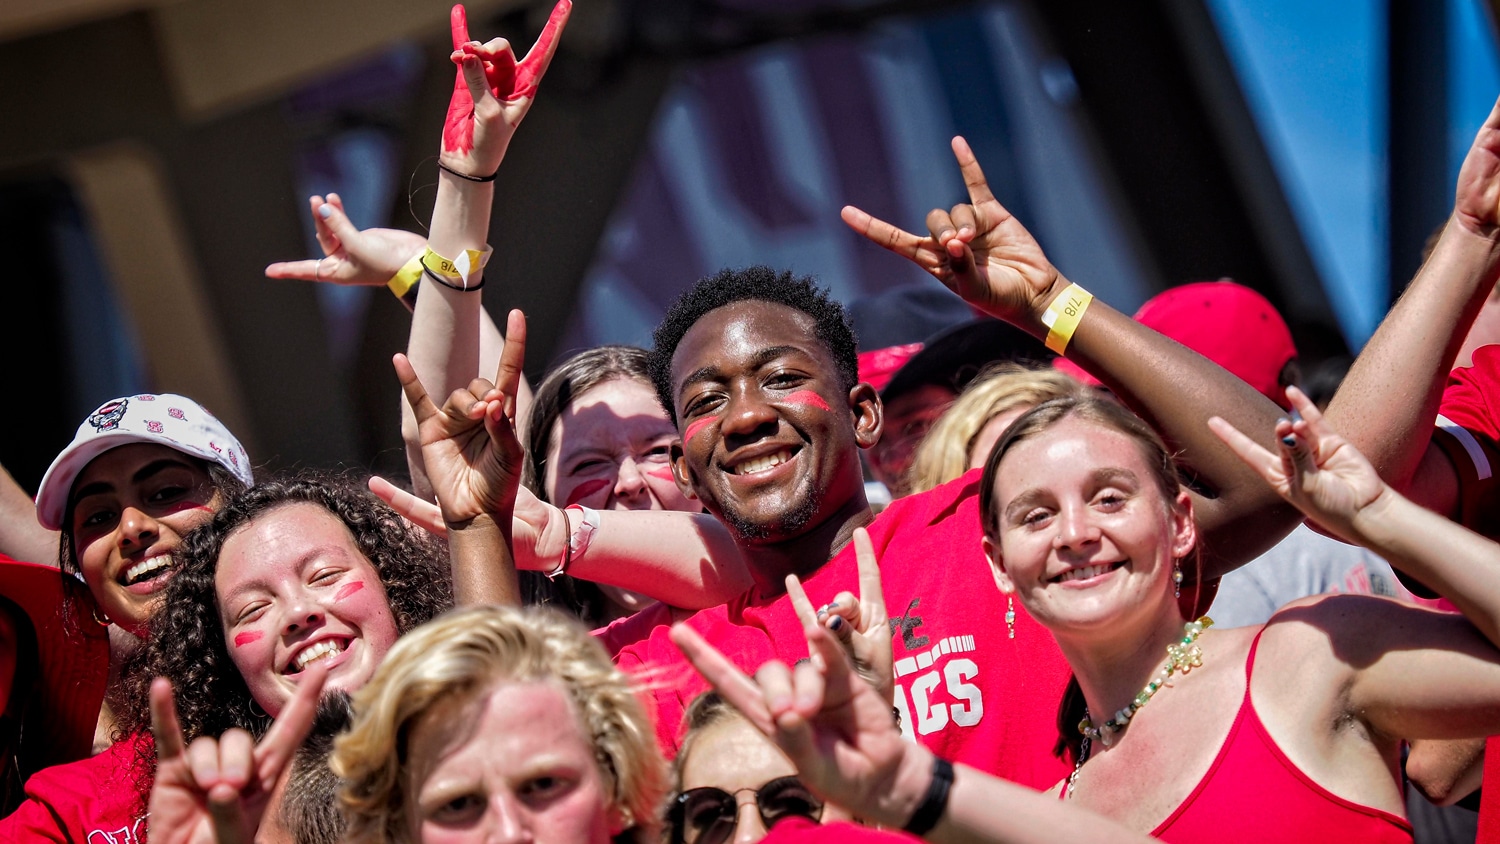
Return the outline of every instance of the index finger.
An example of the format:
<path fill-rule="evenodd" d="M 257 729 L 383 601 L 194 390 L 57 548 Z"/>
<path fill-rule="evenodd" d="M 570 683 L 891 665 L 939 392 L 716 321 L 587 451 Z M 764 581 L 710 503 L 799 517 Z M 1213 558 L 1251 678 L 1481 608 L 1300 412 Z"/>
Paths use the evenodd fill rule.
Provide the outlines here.
<path fill-rule="evenodd" d="M 1220 417 L 1214 416 L 1208 420 L 1209 427 L 1238 457 L 1253 469 L 1266 481 L 1275 487 L 1281 479 L 1282 461 L 1248 436 Z"/>
<path fill-rule="evenodd" d="M 867 629 L 876 624 L 885 625 L 887 620 L 886 608 L 883 596 L 883 588 L 878 560 L 875 554 L 872 542 L 866 529 L 861 527 L 855 529 L 853 537 L 859 580 L 861 610 Z"/>
<path fill-rule="evenodd" d="M 172 683 L 164 677 L 157 677 L 152 682 L 149 694 L 149 701 L 153 733 L 157 750 L 158 759 L 163 761 L 180 757 L 185 751 L 185 742 L 175 706 Z"/>
<path fill-rule="evenodd" d="M 841 218 L 849 227 L 875 244 L 920 264 L 924 245 L 929 238 L 922 238 L 875 217 L 864 211 L 853 206 L 845 206 L 841 211 Z"/>
<path fill-rule="evenodd" d="M 571 0 L 559 0 L 553 9 L 545 26 L 536 42 L 517 66 L 515 75 L 514 90 L 515 96 L 533 96 L 555 53 L 561 32 L 565 26 L 570 15 L 572 6 Z"/>
<path fill-rule="evenodd" d="M 307 736 L 314 722 L 320 697 L 327 675 L 326 661 L 318 660 L 304 671 L 295 694 L 276 718 L 253 752 L 254 768 L 253 775 L 267 791 L 273 786 L 283 770 Z"/>
<path fill-rule="evenodd" d="M 988 185 L 987 180 L 977 160 L 967 142 L 962 136 L 955 136 L 952 141 L 952 148 L 958 163 L 972 204 L 976 206 L 995 199 Z"/>
<path fill-rule="evenodd" d="M 513 406 L 514 398 L 518 392 L 525 359 L 527 332 L 525 316 L 520 310 L 514 309 L 509 312 L 504 343 L 495 380 L 495 388 L 506 396 L 508 415 L 513 415 Z"/>
<path fill-rule="evenodd" d="M 450 24 L 453 50 L 457 50 L 471 40 L 468 33 L 465 7 L 461 4 L 455 4 L 452 8 L 450 14 Z"/>
<path fill-rule="evenodd" d="M 805 631 L 818 626 L 817 613 L 801 584 L 800 580 L 794 573 L 786 576 L 785 583 L 788 596 Z"/>
<path fill-rule="evenodd" d="M 771 735 L 776 728 L 759 686 L 695 630 L 680 622 L 671 628 L 669 636 L 694 667 L 719 693 L 722 697 L 739 711 L 755 726 L 767 735 Z"/>

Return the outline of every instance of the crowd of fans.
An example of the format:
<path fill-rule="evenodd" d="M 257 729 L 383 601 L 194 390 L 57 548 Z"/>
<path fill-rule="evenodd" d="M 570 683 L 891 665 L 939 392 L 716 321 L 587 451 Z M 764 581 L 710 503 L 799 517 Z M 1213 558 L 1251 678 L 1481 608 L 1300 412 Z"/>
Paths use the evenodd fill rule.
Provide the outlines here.
<path fill-rule="evenodd" d="M 236 437 L 192 398 L 163 393 L 117 397 L 87 416 L 30 501 L 12 485 L 0 497 L 1 839 L 123 843 L 152 842 L 775 841 L 1412 841 L 1415 800 L 1480 803 L 1479 837 L 1500 842 L 1500 809 L 1483 805 L 1487 736 L 1500 732 L 1500 345 L 1489 344 L 1500 306 L 1500 104 L 1480 132 L 1461 170 L 1453 211 L 1419 273 L 1326 403 L 1304 396 L 1292 334 L 1266 299 L 1228 279 L 1173 288 L 1127 317 L 1063 276 L 993 196 L 967 144 L 953 140 L 970 201 L 928 214 L 926 234 L 909 233 L 851 207 L 843 218 L 858 233 L 917 264 L 949 289 L 899 293 L 890 319 L 864 305 L 854 320 L 811 279 L 769 267 L 730 269 L 696 282 L 663 316 L 650 348 L 587 349 L 554 366 L 533 393 L 524 377 L 526 320 L 513 310 L 502 333 L 481 308 L 494 175 L 538 88 L 572 7 L 561 0 L 534 48 L 518 61 L 505 41 L 474 42 L 454 7 L 455 92 L 442 133 L 438 192 L 429 235 L 351 226 L 336 196 L 311 198 L 323 259 L 272 265 L 269 277 L 387 286 L 413 310 L 410 343 L 393 365 L 404 395 L 410 484 L 307 471 L 260 478 Z M 879 336 L 918 303 L 938 321 L 924 338 Z"/>

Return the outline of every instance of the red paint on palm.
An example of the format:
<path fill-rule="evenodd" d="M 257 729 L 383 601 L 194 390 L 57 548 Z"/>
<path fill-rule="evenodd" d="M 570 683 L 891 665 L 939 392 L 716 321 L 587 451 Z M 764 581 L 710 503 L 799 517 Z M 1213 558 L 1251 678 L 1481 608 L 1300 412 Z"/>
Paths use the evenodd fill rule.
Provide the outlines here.
<path fill-rule="evenodd" d="M 830 407 L 822 396 L 811 390 L 799 390 L 790 394 L 785 398 L 785 402 L 793 404 L 803 404 L 810 405 L 825 411 L 829 411 Z"/>
<path fill-rule="evenodd" d="M 614 481 L 610 479 L 598 478 L 584 482 L 573 489 L 568 495 L 564 506 L 570 506 L 591 496 L 600 491 L 613 485 Z"/>
<path fill-rule="evenodd" d="M 706 416 L 693 421 L 688 425 L 684 434 L 684 441 L 690 441 L 702 430 L 715 421 L 718 417 L 710 416 Z"/>
<path fill-rule="evenodd" d="M 242 647 L 253 643 L 263 638 L 263 632 L 257 631 L 249 631 L 237 634 L 234 638 L 234 644 L 238 647 Z"/>
<path fill-rule="evenodd" d="M 572 8 L 572 0 L 559 0 L 537 41 L 521 61 L 517 62 L 509 46 L 492 52 L 469 38 L 465 11 L 463 5 L 454 5 L 450 17 L 453 51 L 451 58 L 459 67 L 444 129 L 444 151 L 466 154 L 473 146 L 474 122 L 474 103 L 463 74 L 462 63 L 466 57 L 473 56 L 481 60 L 489 88 L 497 99 L 505 102 L 534 97 L 560 34 Z"/>
<path fill-rule="evenodd" d="M 341 601 L 360 591 L 365 587 L 365 583 L 361 581 L 354 581 L 344 585 L 335 593 L 334 601 Z"/>

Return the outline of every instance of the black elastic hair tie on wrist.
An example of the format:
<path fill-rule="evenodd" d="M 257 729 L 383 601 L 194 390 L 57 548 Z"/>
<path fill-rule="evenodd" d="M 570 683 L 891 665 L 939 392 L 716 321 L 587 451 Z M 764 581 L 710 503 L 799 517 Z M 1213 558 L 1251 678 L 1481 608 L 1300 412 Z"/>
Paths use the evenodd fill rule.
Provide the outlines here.
<path fill-rule="evenodd" d="M 453 169 L 445 165 L 439 160 L 436 165 L 442 170 L 455 176 L 472 182 L 487 183 L 495 181 L 499 171 L 483 177 L 470 175 Z"/>
<path fill-rule="evenodd" d="M 920 837 L 930 831 L 939 821 L 946 810 L 954 777 L 954 767 L 951 762 L 940 756 L 934 756 L 932 779 L 923 800 L 903 829 L 907 833 Z"/>
<path fill-rule="evenodd" d="M 463 292 L 471 292 L 480 290 L 483 287 L 485 280 L 481 279 L 479 283 L 466 286 L 455 285 L 441 276 L 435 273 L 424 265 L 423 270 L 424 275 L 436 283 L 447 288 Z"/>

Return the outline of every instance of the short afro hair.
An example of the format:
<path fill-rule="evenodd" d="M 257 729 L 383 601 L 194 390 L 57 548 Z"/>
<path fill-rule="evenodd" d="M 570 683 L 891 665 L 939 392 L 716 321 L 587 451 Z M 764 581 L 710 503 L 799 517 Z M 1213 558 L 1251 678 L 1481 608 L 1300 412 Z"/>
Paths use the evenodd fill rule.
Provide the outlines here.
<path fill-rule="evenodd" d="M 653 334 L 654 345 L 647 362 L 649 373 L 659 399 L 673 423 L 677 422 L 671 375 L 671 361 L 677 347 L 687 332 L 706 314 L 721 307 L 745 300 L 761 300 L 786 306 L 807 314 L 815 322 L 815 335 L 834 358 L 843 390 L 851 390 L 858 382 L 857 342 L 844 307 L 807 276 L 794 276 L 790 270 L 778 271 L 762 265 L 739 269 L 723 269 L 716 274 L 701 279 L 674 302 Z"/>

